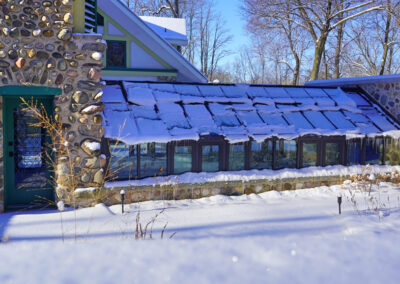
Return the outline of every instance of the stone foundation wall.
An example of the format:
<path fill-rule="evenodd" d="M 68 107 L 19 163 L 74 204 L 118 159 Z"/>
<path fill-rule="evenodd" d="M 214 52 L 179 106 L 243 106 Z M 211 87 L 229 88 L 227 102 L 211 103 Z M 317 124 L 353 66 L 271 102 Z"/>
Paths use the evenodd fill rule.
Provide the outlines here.
<path fill-rule="evenodd" d="M 102 191 L 81 193 L 77 195 L 78 203 L 82 207 L 92 206 L 97 203 L 101 202 L 107 205 L 121 204 L 120 190 L 125 190 L 125 204 L 153 200 L 170 200 L 193 199 L 201 198 L 216 195 L 223 195 L 234 196 L 246 194 L 259 193 L 274 190 L 278 191 L 311 188 L 322 186 L 329 186 L 339 184 L 351 177 L 339 176 L 320 177 L 290 178 L 271 180 L 256 180 L 249 182 L 236 181 L 228 182 L 216 182 L 200 184 L 181 184 L 166 186 L 159 186 L 161 185 L 134 187 L 130 186 L 126 187 L 113 187 L 107 188 Z"/>
<path fill-rule="evenodd" d="M 68 143 L 63 144 L 70 153 L 69 157 L 57 157 L 57 178 L 58 188 L 67 188 L 70 182 L 68 176 L 70 170 L 69 161 L 74 161 L 74 173 L 79 176 L 82 186 L 95 186 L 101 183 L 105 161 L 100 155 L 100 143 L 104 133 L 101 113 L 105 106 L 100 102 L 104 85 L 101 81 L 102 59 L 106 46 L 100 35 L 84 34 L 73 34 L 72 0 L 37 1 L 29 0 L 0 0 L 0 86 L 37 86 L 57 88 L 62 89 L 62 95 L 55 98 L 54 105 L 55 119 L 62 123 L 63 137 Z M 4 168 L 1 155 L 0 169 Z M 3 193 L 0 189 L 0 200 Z M 2 173 L 0 181 L 4 180 Z"/>
<path fill-rule="evenodd" d="M 378 103 L 392 114 L 396 119 L 400 121 L 400 82 L 398 83 L 380 83 L 368 84 L 360 85 L 360 87 L 375 99 Z"/>

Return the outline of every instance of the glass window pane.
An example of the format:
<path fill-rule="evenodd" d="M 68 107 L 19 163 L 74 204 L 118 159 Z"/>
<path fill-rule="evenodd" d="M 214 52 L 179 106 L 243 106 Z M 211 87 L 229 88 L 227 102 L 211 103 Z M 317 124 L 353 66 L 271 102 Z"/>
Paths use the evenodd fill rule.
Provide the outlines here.
<path fill-rule="evenodd" d="M 110 171 L 113 175 L 116 180 L 129 180 L 137 178 L 137 150 L 135 146 L 130 146 L 120 142 L 111 143 L 110 148 L 111 157 L 110 160 Z"/>
<path fill-rule="evenodd" d="M 174 157 L 174 174 L 179 174 L 192 171 L 192 146 L 175 146 Z"/>
<path fill-rule="evenodd" d="M 325 154 L 325 164 L 328 165 L 336 165 L 340 164 L 340 144 L 338 143 L 326 143 Z"/>
<path fill-rule="evenodd" d="M 317 165 L 317 161 L 318 151 L 317 153 L 318 148 L 317 143 L 303 143 L 303 152 L 302 156 L 303 162 L 303 167 L 315 166 Z"/>
<path fill-rule="evenodd" d="M 359 140 L 348 140 L 347 143 L 347 165 L 351 166 L 352 165 L 356 165 L 360 164 L 361 160 L 361 144 Z"/>
<path fill-rule="evenodd" d="M 273 145 L 271 140 L 267 140 L 263 142 L 262 143 L 254 141 L 251 142 L 250 168 L 253 169 L 272 169 L 272 152 L 273 152 L 272 148 Z"/>
<path fill-rule="evenodd" d="M 202 146 L 202 171 L 205 172 L 214 172 L 219 171 L 219 146 L 217 145 L 206 145 Z"/>
<path fill-rule="evenodd" d="M 381 160 L 383 149 L 383 138 L 367 138 L 366 141 L 366 156 L 365 163 L 368 164 L 381 164 Z"/>
<path fill-rule="evenodd" d="M 293 140 L 279 140 L 277 141 L 276 142 L 276 156 L 277 158 L 276 163 L 276 167 L 279 168 L 296 168 L 297 160 L 297 142 Z"/>
<path fill-rule="evenodd" d="M 243 144 L 232 144 L 234 145 L 230 145 L 229 152 L 229 170 L 231 171 L 235 171 L 244 170 L 245 168 L 245 145 Z"/>
<path fill-rule="evenodd" d="M 107 67 L 126 67 L 126 42 L 124 41 L 107 41 L 107 46 L 106 63 Z"/>
<path fill-rule="evenodd" d="M 165 175 L 167 162 L 167 157 L 166 144 L 160 143 L 148 143 L 140 145 L 140 177 L 147 177 Z"/>
<path fill-rule="evenodd" d="M 388 165 L 399 165 L 400 163 L 400 140 L 398 139 L 386 138 L 385 143 L 385 164 Z"/>

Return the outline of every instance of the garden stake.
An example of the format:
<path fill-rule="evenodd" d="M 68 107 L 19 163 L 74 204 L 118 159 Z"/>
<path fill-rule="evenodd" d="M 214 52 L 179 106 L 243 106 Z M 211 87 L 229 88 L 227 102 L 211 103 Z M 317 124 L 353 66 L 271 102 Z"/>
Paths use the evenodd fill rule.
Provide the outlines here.
<path fill-rule="evenodd" d="M 125 192 L 126 191 L 122 190 L 120 192 L 121 196 L 122 208 L 122 213 L 124 213 L 124 206 Z"/>

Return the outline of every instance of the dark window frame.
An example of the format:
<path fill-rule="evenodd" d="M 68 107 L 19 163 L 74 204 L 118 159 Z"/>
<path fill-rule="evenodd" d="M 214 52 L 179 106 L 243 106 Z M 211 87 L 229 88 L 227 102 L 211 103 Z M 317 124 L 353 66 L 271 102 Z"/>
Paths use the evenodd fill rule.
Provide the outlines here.
<path fill-rule="evenodd" d="M 151 143 L 160 144 L 165 144 L 166 146 L 166 166 L 163 172 L 163 175 L 156 174 L 156 176 L 165 176 L 169 175 L 168 171 L 169 167 L 169 158 L 168 143 L 153 142 L 149 142 L 147 143 L 143 143 L 135 145 L 130 145 L 133 147 L 137 147 L 137 151 L 136 149 L 137 155 L 137 164 L 138 162 L 137 171 L 138 172 L 137 175 L 138 179 L 142 179 L 151 177 L 155 177 L 153 176 L 143 176 L 143 178 L 140 174 L 141 168 L 141 162 L 140 145 L 143 144 L 153 144 Z"/>
<path fill-rule="evenodd" d="M 345 136 L 338 136 L 326 137 L 322 136 L 321 163 L 322 166 L 328 166 L 326 163 L 326 145 L 329 143 L 335 143 L 339 144 L 339 164 L 337 165 L 346 165 L 347 161 L 346 155 L 347 155 L 346 141 Z"/>
<path fill-rule="evenodd" d="M 365 143 L 364 138 L 354 138 L 350 139 L 346 139 L 345 141 L 344 160 L 344 165 L 347 166 L 351 166 L 348 162 L 348 157 L 347 153 L 348 149 L 348 144 L 351 140 L 351 142 L 355 142 L 360 144 L 360 158 L 359 165 L 365 165 L 365 151 L 366 151 L 365 147 Z M 356 163 L 355 165 L 357 165 Z"/>
<path fill-rule="evenodd" d="M 208 137 L 203 137 L 197 142 L 198 146 L 196 153 L 197 153 L 195 167 L 194 166 L 195 172 L 202 172 L 202 147 L 210 145 L 210 146 L 217 145 L 219 146 L 219 170 L 217 171 L 227 171 L 228 166 L 227 151 L 228 153 L 227 148 L 228 144 L 225 139 L 221 136 L 206 136 Z"/>
<path fill-rule="evenodd" d="M 196 141 L 192 140 L 182 140 L 184 141 L 179 141 L 169 142 L 167 145 L 167 169 L 168 175 L 174 175 L 174 161 L 175 147 L 178 146 L 191 146 L 192 148 L 192 168 L 190 172 L 195 172 L 198 147 Z"/>
<path fill-rule="evenodd" d="M 252 153 L 251 148 L 251 143 L 256 140 L 252 139 L 249 139 L 251 140 L 246 143 L 248 143 L 247 147 L 246 156 L 246 163 L 247 167 L 244 169 L 249 170 L 263 170 L 261 169 L 251 168 L 251 157 Z M 275 143 L 276 139 L 275 137 L 271 137 L 264 140 L 263 143 L 264 143 L 267 141 L 271 141 L 272 143 L 272 161 L 271 170 L 274 170 L 275 168 Z"/>
<path fill-rule="evenodd" d="M 307 136 L 303 136 L 298 139 L 298 158 L 297 156 L 298 162 L 298 168 L 302 168 L 307 167 L 303 165 L 304 161 L 303 160 L 303 148 L 304 144 L 310 143 L 317 144 L 317 158 L 316 165 L 317 167 L 322 165 L 322 158 L 321 153 L 322 155 L 322 148 L 321 150 L 322 145 L 322 141 L 321 137 Z"/>
<path fill-rule="evenodd" d="M 299 169 L 300 167 L 300 148 L 299 146 L 300 138 L 292 139 L 286 139 L 274 137 L 273 140 L 273 168 L 271 169 L 275 170 L 286 169 L 285 167 L 277 167 L 278 159 L 278 152 L 276 148 L 276 142 L 281 141 L 295 141 L 296 143 L 296 166 L 293 168 Z"/>
<path fill-rule="evenodd" d="M 226 153 L 227 153 L 226 157 L 223 158 L 226 159 L 226 167 L 227 171 L 232 171 L 229 169 L 230 155 L 230 146 L 233 145 L 244 145 L 244 169 L 242 170 L 248 170 L 249 166 L 249 161 L 250 163 L 248 152 L 249 145 L 249 141 L 244 141 L 246 142 L 230 143 L 226 143 Z M 251 147 L 250 148 L 251 150 Z"/>

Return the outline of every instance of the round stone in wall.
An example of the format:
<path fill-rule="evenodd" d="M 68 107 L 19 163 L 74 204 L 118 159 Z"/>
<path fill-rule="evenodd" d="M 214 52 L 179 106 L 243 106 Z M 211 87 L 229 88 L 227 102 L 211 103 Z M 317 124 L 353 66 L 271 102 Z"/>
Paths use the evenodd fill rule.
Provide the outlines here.
<path fill-rule="evenodd" d="M 88 94 L 82 91 L 75 91 L 72 97 L 74 101 L 78 104 L 85 104 L 89 101 L 89 97 Z"/>

